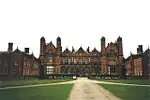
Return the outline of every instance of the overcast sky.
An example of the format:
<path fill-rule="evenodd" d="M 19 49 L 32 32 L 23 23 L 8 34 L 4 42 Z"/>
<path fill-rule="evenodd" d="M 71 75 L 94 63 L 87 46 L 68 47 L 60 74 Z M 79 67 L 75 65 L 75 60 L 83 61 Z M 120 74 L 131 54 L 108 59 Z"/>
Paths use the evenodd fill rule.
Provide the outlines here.
<path fill-rule="evenodd" d="M 139 44 L 143 44 L 143 50 L 145 51 L 150 43 L 150 0 L 90 0 L 0 0 L 0 35 L 1 33 L 0 40 L 0 51 L 6 51 L 8 47 L 8 42 L 12 42 L 14 43 L 13 47 L 14 51 L 17 47 L 21 50 L 24 51 L 25 46 L 30 48 L 30 53 L 34 53 L 36 57 L 39 57 L 40 45 L 40 37 L 44 36 L 48 44 L 51 40 L 56 46 L 56 39 L 59 35 L 62 40 L 62 47 L 63 51 L 67 46 L 71 50 L 72 46 L 77 50 L 81 46 L 86 50 L 89 45 L 91 51 L 95 46 L 100 52 L 100 40 L 102 36 L 105 36 L 107 45 L 110 41 L 115 42 L 118 36 L 121 36 L 123 39 L 123 46 L 124 56 L 128 57 L 131 51 L 132 53 L 136 53 L 136 49 Z"/>

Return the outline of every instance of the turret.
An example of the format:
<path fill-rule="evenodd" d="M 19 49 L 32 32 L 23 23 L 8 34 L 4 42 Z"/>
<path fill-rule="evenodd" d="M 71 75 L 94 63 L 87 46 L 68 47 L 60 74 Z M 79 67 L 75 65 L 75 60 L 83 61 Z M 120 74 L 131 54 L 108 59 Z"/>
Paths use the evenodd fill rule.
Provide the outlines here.
<path fill-rule="evenodd" d="M 57 49 L 57 53 L 61 53 L 62 51 L 61 42 L 61 38 L 59 36 L 57 39 L 57 45 L 56 43 Z"/>
<path fill-rule="evenodd" d="M 43 37 L 41 37 L 40 42 L 40 55 L 44 55 L 44 54 L 45 50 L 44 52 L 45 46 L 45 38 Z"/>
<path fill-rule="evenodd" d="M 101 50 L 102 56 L 105 56 L 105 37 L 102 37 L 101 40 Z"/>
<path fill-rule="evenodd" d="M 117 38 L 118 48 L 118 54 L 119 56 L 123 56 L 123 51 L 122 42 L 122 38 L 120 36 Z"/>

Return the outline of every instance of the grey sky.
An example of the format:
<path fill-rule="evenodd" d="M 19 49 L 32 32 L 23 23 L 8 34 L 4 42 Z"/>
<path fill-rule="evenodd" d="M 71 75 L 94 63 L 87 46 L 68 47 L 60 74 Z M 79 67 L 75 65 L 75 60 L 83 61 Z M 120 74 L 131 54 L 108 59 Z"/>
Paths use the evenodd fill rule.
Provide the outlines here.
<path fill-rule="evenodd" d="M 150 28 L 150 1 L 148 0 L 105 0 L 23 0 L 1 0 L 0 3 L 0 51 L 4 51 L 8 49 L 7 48 L 8 42 L 14 42 L 14 49 L 18 48 L 24 52 L 24 47 L 30 47 L 30 53 L 34 53 L 37 58 L 39 55 L 40 39 L 43 35 L 46 39 L 47 44 L 51 41 L 56 45 L 56 39 L 59 35 L 62 39 L 62 43 L 63 51 L 67 46 L 71 50 L 72 45 L 77 50 L 81 45 L 85 50 L 89 45 L 91 51 L 95 46 L 100 52 L 100 40 L 102 36 L 106 36 L 106 44 L 109 42 L 115 42 L 115 41 L 119 35 L 123 38 L 123 48 L 125 57 L 129 56 L 130 52 L 136 53 L 136 49 L 139 44 L 143 44 L 143 49 L 146 50 L 150 44 L 149 40 Z"/>

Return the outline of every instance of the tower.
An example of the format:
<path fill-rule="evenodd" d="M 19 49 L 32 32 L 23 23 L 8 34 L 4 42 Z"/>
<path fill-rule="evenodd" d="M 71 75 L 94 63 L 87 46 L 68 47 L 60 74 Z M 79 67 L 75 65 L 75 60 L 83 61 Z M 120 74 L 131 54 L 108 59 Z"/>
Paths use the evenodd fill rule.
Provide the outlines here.
<path fill-rule="evenodd" d="M 59 36 L 57 39 L 57 45 L 56 43 L 57 49 L 57 53 L 59 53 L 59 55 L 62 51 L 61 42 L 61 38 Z"/>
<path fill-rule="evenodd" d="M 60 55 L 62 51 L 61 42 L 61 38 L 59 37 L 57 38 L 57 42 L 56 47 L 57 45 L 56 49 L 57 53 L 56 60 L 56 73 L 60 73 L 60 69 L 61 57 Z"/>
<path fill-rule="evenodd" d="M 122 42 L 122 38 L 120 36 L 117 38 L 118 48 L 118 56 L 123 56 L 123 49 Z"/>
<path fill-rule="evenodd" d="M 40 42 L 40 56 L 41 64 L 45 63 L 44 62 L 44 58 L 45 48 L 46 43 L 45 45 L 45 38 L 43 37 L 41 37 Z"/>
<path fill-rule="evenodd" d="M 101 40 L 101 50 L 102 56 L 105 56 L 105 37 L 102 37 Z"/>
<path fill-rule="evenodd" d="M 119 76 L 121 79 L 123 76 L 123 71 L 122 70 L 125 66 L 124 65 L 123 52 L 122 39 L 120 36 L 117 38 L 117 42 L 118 46 L 117 44 L 118 54 L 118 60 L 119 58 L 118 63 L 118 67 L 117 68 Z"/>
<path fill-rule="evenodd" d="M 40 76 L 39 75 L 40 79 L 43 79 L 44 77 L 45 70 L 44 65 L 44 61 L 45 47 L 46 44 L 45 43 L 45 38 L 43 37 L 41 37 L 40 42 L 40 63 L 41 61 L 40 70 L 40 74 L 39 72 Z"/>

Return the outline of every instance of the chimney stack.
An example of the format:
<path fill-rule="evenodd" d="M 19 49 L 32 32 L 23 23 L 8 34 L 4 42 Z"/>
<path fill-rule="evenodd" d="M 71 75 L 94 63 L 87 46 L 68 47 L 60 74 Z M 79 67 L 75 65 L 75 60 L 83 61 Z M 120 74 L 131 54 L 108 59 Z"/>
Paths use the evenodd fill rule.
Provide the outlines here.
<path fill-rule="evenodd" d="M 25 53 L 29 54 L 29 48 L 25 48 Z"/>
<path fill-rule="evenodd" d="M 142 53 L 143 53 L 143 45 L 139 45 L 138 48 L 139 48 L 139 52 Z"/>
<path fill-rule="evenodd" d="M 137 54 L 140 53 L 139 48 L 138 46 L 137 50 Z"/>
<path fill-rule="evenodd" d="M 12 52 L 13 50 L 13 43 L 8 43 L 8 52 Z"/>

